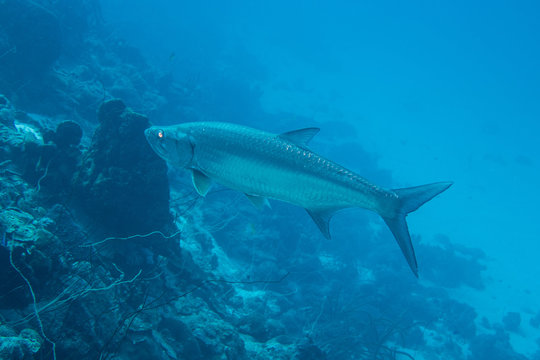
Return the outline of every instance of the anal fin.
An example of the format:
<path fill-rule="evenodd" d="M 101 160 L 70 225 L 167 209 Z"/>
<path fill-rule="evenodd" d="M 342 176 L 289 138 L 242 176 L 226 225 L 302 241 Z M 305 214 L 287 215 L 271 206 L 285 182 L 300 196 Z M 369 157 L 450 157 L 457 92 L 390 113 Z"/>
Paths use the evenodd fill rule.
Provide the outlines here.
<path fill-rule="evenodd" d="M 245 194 L 247 197 L 256 208 L 261 209 L 265 207 L 266 206 L 270 208 L 271 208 L 271 206 L 267 198 L 260 196 L 255 195 Z"/>
<path fill-rule="evenodd" d="M 305 209 L 311 217 L 322 233 L 327 239 L 331 239 L 329 228 L 329 223 L 336 210 L 334 209 L 319 209 L 315 210 Z"/>

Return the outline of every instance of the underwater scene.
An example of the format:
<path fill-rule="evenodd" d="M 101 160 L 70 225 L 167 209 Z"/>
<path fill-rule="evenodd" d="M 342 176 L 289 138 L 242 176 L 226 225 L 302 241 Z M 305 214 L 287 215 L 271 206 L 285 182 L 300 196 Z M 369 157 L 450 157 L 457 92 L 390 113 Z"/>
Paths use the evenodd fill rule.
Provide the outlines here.
<path fill-rule="evenodd" d="M 343 1 L 13 0 L 0 0 L 0 359 L 150 359 L 439 360 L 540 360 L 540 186 L 540 46 L 540 4 L 532 1 L 455 2 Z"/>

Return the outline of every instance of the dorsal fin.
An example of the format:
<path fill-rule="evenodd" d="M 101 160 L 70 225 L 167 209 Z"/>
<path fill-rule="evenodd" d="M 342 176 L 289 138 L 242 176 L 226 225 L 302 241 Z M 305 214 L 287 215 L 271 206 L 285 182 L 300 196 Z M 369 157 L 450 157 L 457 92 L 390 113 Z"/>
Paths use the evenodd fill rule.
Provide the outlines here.
<path fill-rule="evenodd" d="M 201 172 L 197 170 L 193 169 L 192 172 L 192 181 L 195 188 L 198 193 L 202 196 L 206 196 L 207 193 L 212 183 L 211 179 L 209 178 Z"/>
<path fill-rule="evenodd" d="M 291 131 L 283 133 L 278 136 L 289 141 L 299 146 L 303 147 L 307 146 L 309 142 L 320 130 L 320 128 L 305 128 Z"/>

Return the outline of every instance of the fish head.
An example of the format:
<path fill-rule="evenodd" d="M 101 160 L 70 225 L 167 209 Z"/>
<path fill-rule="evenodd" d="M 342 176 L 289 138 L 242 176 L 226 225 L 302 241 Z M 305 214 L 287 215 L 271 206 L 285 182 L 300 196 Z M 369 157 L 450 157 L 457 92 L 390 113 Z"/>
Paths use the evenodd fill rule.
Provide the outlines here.
<path fill-rule="evenodd" d="M 188 134 L 184 133 L 182 130 L 175 127 L 160 127 L 154 126 L 145 130 L 145 136 L 152 149 L 162 158 L 170 164 L 179 167 L 188 167 L 192 160 L 193 156 L 193 146 Z"/>

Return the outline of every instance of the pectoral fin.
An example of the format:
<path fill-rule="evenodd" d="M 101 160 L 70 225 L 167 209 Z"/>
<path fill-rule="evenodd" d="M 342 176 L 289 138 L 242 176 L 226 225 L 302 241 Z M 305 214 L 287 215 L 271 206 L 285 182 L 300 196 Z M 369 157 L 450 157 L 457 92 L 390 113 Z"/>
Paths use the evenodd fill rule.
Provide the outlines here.
<path fill-rule="evenodd" d="M 305 209 L 312 218 L 324 236 L 328 239 L 332 238 L 331 237 L 329 229 L 329 223 L 331 218 L 334 214 L 336 210 L 332 209 L 322 210 L 313 210 Z"/>
<path fill-rule="evenodd" d="M 202 196 L 206 196 L 210 187 L 211 187 L 212 181 L 212 180 L 201 172 L 197 170 L 192 170 L 192 181 L 195 188 L 198 193 Z"/>
<path fill-rule="evenodd" d="M 245 194 L 252 204 L 259 209 L 261 209 L 265 206 L 271 208 L 271 206 L 267 198 L 260 196 Z"/>

